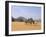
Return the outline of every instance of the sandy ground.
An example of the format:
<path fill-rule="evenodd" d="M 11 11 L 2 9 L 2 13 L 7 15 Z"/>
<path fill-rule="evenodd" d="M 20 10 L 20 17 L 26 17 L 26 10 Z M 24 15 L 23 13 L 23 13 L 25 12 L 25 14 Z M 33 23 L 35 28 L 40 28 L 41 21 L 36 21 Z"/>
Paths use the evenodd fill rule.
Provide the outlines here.
<path fill-rule="evenodd" d="M 12 22 L 11 28 L 13 28 L 10 30 L 14 31 L 18 31 L 29 30 L 40 30 L 41 28 L 41 24 L 40 23 L 34 24 L 27 23 L 27 24 L 24 22 Z"/>

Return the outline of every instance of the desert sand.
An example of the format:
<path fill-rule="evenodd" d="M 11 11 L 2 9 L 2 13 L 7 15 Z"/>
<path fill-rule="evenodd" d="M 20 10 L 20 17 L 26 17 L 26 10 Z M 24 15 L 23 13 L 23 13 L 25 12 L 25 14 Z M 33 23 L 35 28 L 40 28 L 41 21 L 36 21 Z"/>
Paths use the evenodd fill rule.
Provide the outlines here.
<path fill-rule="evenodd" d="M 27 23 L 27 24 L 24 22 L 12 22 L 11 29 L 13 31 L 19 31 L 30 30 L 40 30 L 41 28 L 41 24 L 40 23 L 34 24 Z"/>

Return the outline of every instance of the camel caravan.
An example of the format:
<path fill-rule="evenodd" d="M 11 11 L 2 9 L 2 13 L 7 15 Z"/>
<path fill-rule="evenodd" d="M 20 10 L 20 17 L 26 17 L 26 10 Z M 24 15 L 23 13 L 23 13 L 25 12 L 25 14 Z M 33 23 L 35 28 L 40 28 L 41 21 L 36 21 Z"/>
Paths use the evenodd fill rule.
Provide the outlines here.
<path fill-rule="evenodd" d="M 34 23 L 36 22 L 31 18 L 25 21 L 25 23 L 35 24 Z"/>
<path fill-rule="evenodd" d="M 31 18 L 27 19 L 23 17 L 13 18 L 12 16 L 12 21 L 23 22 L 25 22 L 27 24 L 28 23 L 32 24 L 36 24 L 38 23 L 34 20 L 32 19 L 34 18 Z"/>

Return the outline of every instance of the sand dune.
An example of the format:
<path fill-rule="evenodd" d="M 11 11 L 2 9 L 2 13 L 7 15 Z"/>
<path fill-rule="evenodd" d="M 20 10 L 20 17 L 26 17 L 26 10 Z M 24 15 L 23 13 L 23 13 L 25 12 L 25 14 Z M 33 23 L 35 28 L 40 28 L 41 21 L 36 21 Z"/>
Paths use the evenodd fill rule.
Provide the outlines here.
<path fill-rule="evenodd" d="M 41 28 L 41 24 L 40 23 L 34 24 L 27 23 L 27 24 L 24 22 L 12 22 L 11 29 L 12 27 L 12 31 L 18 31 L 29 30 L 40 30 Z"/>

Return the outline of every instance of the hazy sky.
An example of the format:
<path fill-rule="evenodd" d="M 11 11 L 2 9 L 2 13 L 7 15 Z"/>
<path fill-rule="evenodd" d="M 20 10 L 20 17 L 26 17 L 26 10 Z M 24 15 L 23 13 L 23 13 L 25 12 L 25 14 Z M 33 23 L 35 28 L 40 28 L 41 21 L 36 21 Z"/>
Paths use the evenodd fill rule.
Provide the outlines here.
<path fill-rule="evenodd" d="M 16 18 L 22 16 L 26 18 L 30 18 L 37 19 L 41 18 L 41 7 L 29 6 L 18 6 L 12 5 L 11 14 L 12 12 L 12 17 Z"/>

